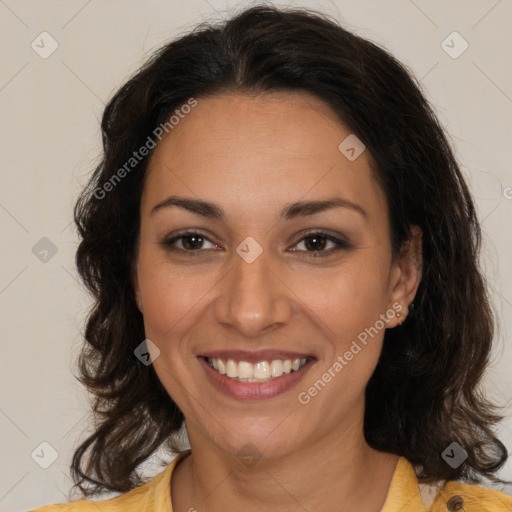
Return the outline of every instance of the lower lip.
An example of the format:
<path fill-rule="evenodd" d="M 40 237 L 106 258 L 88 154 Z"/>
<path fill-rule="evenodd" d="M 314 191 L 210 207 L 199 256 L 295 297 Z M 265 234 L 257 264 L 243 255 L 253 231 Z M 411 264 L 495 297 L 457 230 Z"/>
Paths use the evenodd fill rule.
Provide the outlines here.
<path fill-rule="evenodd" d="M 218 372 L 209 365 L 205 358 L 199 356 L 198 360 L 205 370 L 206 374 L 216 387 L 223 392 L 233 398 L 241 400 L 253 400 L 268 399 L 284 393 L 289 390 L 300 381 L 304 375 L 314 363 L 314 360 L 307 361 L 305 365 L 298 370 L 288 374 L 284 374 L 267 382 L 258 383 L 238 382 Z"/>

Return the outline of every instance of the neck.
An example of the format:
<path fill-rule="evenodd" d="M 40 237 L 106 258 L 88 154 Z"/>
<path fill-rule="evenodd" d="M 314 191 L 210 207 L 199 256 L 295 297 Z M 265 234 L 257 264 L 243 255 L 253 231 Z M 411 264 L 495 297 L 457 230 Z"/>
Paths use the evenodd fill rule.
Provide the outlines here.
<path fill-rule="evenodd" d="M 238 457 L 226 454 L 210 444 L 206 444 L 190 435 L 192 454 L 176 467 L 172 481 L 173 512 L 185 512 L 189 511 L 210 512 L 233 510 L 280 512 L 303 510 L 379 512 L 384 503 L 398 459 L 396 455 L 376 451 L 367 444 L 361 430 L 360 434 L 334 432 L 307 446 L 279 458 L 240 461 Z"/>

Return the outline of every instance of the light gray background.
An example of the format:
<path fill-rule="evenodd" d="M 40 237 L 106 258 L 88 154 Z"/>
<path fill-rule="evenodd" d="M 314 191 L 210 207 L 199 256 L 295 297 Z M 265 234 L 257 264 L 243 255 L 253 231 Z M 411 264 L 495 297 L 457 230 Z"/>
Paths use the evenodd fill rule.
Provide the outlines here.
<path fill-rule="evenodd" d="M 80 333 L 90 299 L 77 281 L 73 260 L 77 242 L 70 212 L 77 194 L 100 155 L 99 120 L 105 103 L 119 85 L 163 42 L 182 33 L 201 20 L 223 18 L 247 3 L 218 0 L 163 1 L 101 0 L 38 1 L 0 0 L 0 31 L 2 42 L 0 69 L 1 169 L 0 217 L 3 245 L 0 284 L 0 308 L 2 319 L 2 341 L 0 415 L 0 461 L 0 511 L 26 510 L 37 505 L 64 501 L 71 486 L 68 467 L 74 447 L 87 431 L 88 398 L 72 375 L 81 340 Z M 305 5 L 329 13 L 360 34 L 382 44 L 410 68 L 419 79 L 453 141 L 458 156 L 476 198 L 485 233 L 483 261 L 500 320 L 493 359 L 486 382 L 487 390 L 501 404 L 508 403 L 507 418 L 499 428 L 503 440 L 512 453 L 512 269 L 512 210 L 511 133 L 512 88 L 510 67 L 512 43 L 512 3 L 508 0 L 443 1 L 407 0 L 354 0 L 287 3 L 294 6 Z M 57 247 L 57 253 L 43 262 L 31 250 L 45 236 Z M 31 48 L 32 41 L 49 51 L 50 39 L 40 40 L 45 30 L 58 42 L 58 49 L 45 60 Z M 454 31 L 460 33 L 445 40 L 454 54 L 463 49 L 464 39 L 470 46 L 456 59 L 446 53 L 441 43 Z M 59 456 L 47 470 L 34 462 L 49 463 L 52 449 L 39 445 L 47 441 Z M 512 479 L 512 465 L 510 461 L 501 476 Z"/>

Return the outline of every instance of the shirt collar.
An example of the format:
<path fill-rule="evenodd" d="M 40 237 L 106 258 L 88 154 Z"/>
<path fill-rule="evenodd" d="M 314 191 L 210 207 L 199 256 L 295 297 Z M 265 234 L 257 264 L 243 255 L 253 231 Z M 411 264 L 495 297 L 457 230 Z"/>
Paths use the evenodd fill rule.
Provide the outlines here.
<path fill-rule="evenodd" d="M 392 479 L 384 505 L 380 512 L 403 512 L 410 511 L 421 512 L 428 511 L 421 497 L 416 474 L 412 465 L 405 457 L 399 457 Z M 171 495 L 172 491 L 170 487 L 172 472 L 178 463 L 192 452 L 188 449 L 178 455 L 170 464 L 163 473 L 162 478 L 155 487 L 153 497 L 155 510 L 164 510 L 172 512 Z"/>
<path fill-rule="evenodd" d="M 400 457 L 397 464 L 384 505 L 380 512 L 404 512 L 409 511 L 422 512 L 427 510 L 421 498 L 417 477 L 413 467 L 409 461 L 404 457 Z"/>

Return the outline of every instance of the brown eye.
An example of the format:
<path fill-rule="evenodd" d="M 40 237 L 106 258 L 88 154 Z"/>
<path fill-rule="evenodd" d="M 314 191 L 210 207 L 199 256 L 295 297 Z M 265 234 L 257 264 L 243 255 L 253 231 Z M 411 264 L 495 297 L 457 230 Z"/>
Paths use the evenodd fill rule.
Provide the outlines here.
<path fill-rule="evenodd" d="M 348 249 L 349 245 L 348 242 L 339 239 L 329 234 L 321 232 L 314 232 L 301 239 L 296 245 L 294 250 L 292 251 L 306 253 L 307 256 L 315 257 L 322 256 L 328 256 L 335 252 L 339 251 L 341 249 Z"/>
<path fill-rule="evenodd" d="M 201 249 L 204 242 L 204 238 L 200 236 L 196 235 L 189 235 L 187 236 L 183 236 L 179 238 L 181 238 L 183 247 L 188 250 Z"/>
<path fill-rule="evenodd" d="M 199 233 L 191 232 L 175 236 L 161 242 L 160 242 L 168 251 L 178 251 L 191 253 L 195 253 L 203 252 L 202 249 L 219 249 L 218 245 L 212 242 L 206 237 Z"/>
<path fill-rule="evenodd" d="M 326 247 L 328 239 L 324 236 L 313 235 L 311 236 L 305 237 L 305 247 L 309 250 L 315 251 L 319 250 L 323 250 Z"/>

